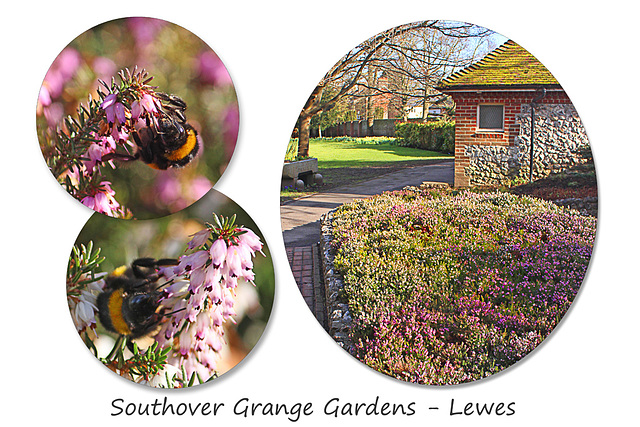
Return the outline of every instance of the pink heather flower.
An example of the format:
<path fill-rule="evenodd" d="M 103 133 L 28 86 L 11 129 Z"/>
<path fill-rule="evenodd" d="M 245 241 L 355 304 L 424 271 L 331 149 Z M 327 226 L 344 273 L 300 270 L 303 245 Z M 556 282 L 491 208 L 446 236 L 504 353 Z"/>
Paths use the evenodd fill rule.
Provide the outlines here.
<path fill-rule="evenodd" d="M 201 287 L 204 282 L 205 278 L 205 269 L 199 268 L 191 271 L 189 291 L 193 294 L 196 294 Z"/>
<path fill-rule="evenodd" d="M 214 286 L 219 283 L 221 277 L 221 273 L 219 268 L 215 268 L 211 263 L 205 270 L 205 276 L 203 284 L 204 288 L 209 292 L 213 291 Z"/>
<path fill-rule="evenodd" d="M 196 338 L 202 340 L 205 336 L 207 331 L 209 331 L 212 326 L 212 320 L 208 313 L 203 313 L 200 317 L 199 315 L 196 321 Z"/>
<path fill-rule="evenodd" d="M 212 323 L 212 325 L 216 326 L 220 326 L 222 325 L 224 321 L 224 317 L 222 311 L 222 307 L 219 303 L 211 310 L 210 311 L 210 315 Z"/>
<path fill-rule="evenodd" d="M 253 268 L 252 255 L 254 253 L 248 245 L 242 242 L 237 246 L 237 250 L 240 257 L 241 263 L 241 268 L 244 270 L 249 270 Z"/>
<path fill-rule="evenodd" d="M 191 322 L 191 325 L 183 330 L 179 336 L 180 346 L 179 350 L 181 355 L 186 356 L 195 344 L 195 324 Z"/>
<path fill-rule="evenodd" d="M 237 287 L 237 282 L 238 276 L 235 276 L 231 271 L 228 264 L 225 262 L 221 268 L 222 280 L 223 289 L 226 288 L 233 288 Z"/>
<path fill-rule="evenodd" d="M 152 114 L 157 113 L 158 110 L 156 106 L 156 102 L 154 98 L 146 93 L 142 95 L 141 100 L 135 100 L 131 105 L 131 111 L 132 119 L 136 120 L 142 116 L 146 111 L 146 114 Z"/>
<path fill-rule="evenodd" d="M 99 192 L 94 196 L 94 200 L 95 210 L 98 212 L 105 213 L 109 215 L 112 214 L 110 199 L 108 197 L 105 193 Z"/>
<path fill-rule="evenodd" d="M 208 295 L 207 291 L 202 287 L 197 290 L 197 292 L 190 297 L 187 303 L 185 316 L 190 322 L 194 322 L 199 314 L 200 314 L 204 306 L 204 303 Z"/>
<path fill-rule="evenodd" d="M 212 243 L 210 250 L 211 259 L 213 264 L 218 268 L 224 262 L 227 255 L 227 245 L 224 239 L 218 238 Z"/>
<path fill-rule="evenodd" d="M 43 85 L 40 90 L 38 99 L 40 104 L 43 106 L 47 106 L 51 105 L 52 101 L 51 96 L 47 87 L 43 83 Z"/>
<path fill-rule="evenodd" d="M 81 63 L 81 58 L 79 52 L 72 48 L 65 48 L 54 61 L 47 73 L 44 80 L 44 84 L 47 86 L 49 94 L 52 98 L 57 98 L 62 94 L 65 85 L 73 76 Z"/>
<path fill-rule="evenodd" d="M 55 129 L 57 125 L 61 122 L 64 116 L 64 108 L 62 104 L 58 102 L 53 102 L 49 107 L 44 109 L 44 116 L 47 122 L 48 127 L 51 129 Z"/>
<path fill-rule="evenodd" d="M 258 250 L 264 257 L 264 253 L 262 251 L 262 247 L 263 245 L 259 238 L 254 232 L 247 228 L 240 228 L 240 231 L 245 231 L 245 233 L 241 234 L 238 238 L 240 242 L 247 245 L 251 250 L 253 255 Z"/>
<path fill-rule="evenodd" d="M 104 148 L 97 144 L 91 144 L 87 150 L 85 154 L 90 160 L 84 162 L 84 165 L 87 170 L 90 173 L 95 169 L 97 164 L 101 161 L 104 154 Z"/>
<path fill-rule="evenodd" d="M 125 108 L 123 104 L 117 101 L 117 94 L 109 94 L 103 101 L 99 107 L 104 110 L 109 123 L 117 123 L 121 124 L 125 123 L 126 119 L 125 112 Z"/>
<path fill-rule="evenodd" d="M 240 277 L 242 273 L 242 258 L 238 246 L 233 245 L 228 247 L 225 262 L 229 272 L 233 277 Z"/>
<path fill-rule="evenodd" d="M 97 294 L 102 291 L 102 284 L 105 283 L 101 280 L 87 285 L 87 289 L 81 291 L 79 296 L 67 299 L 73 320 L 78 332 L 90 331 L 95 330 L 96 324 L 95 315 L 97 311 Z"/>
<path fill-rule="evenodd" d="M 124 127 L 119 128 L 119 126 L 113 126 L 110 137 L 114 139 L 116 141 L 128 141 L 129 137 L 129 133 L 125 131 Z"/>
<path fill-rule="evenodd" d="M 64 81 L 68 81 L 74 75 L 76 71 L 80 66 L 81 62 L 81 58 L 80 53 L 76 50 L 72 48 L 65 48 L 58 56 L 55 60 L 53 65 L 60 74 Z"/>
<path fill-rule="evenodd" d="M 221 352 L 224 342 L 222 338 L 222 333 L 216 328 L 211 327 L 207 330 L 204 338 L 204 342 L 215 352 Z M 215 356 L 216 353 L 208 352 L 206 353 L 211 353 L 212 356 Z"/>
<path fill-rule="evenodd" d="M 164 288 L 165 298 L 170 298 L 175 295 L 180 294 L 185 286 L 185 281 L 179 280 Z M 163 276 L 168 281 L 174 278 L 175 274 L 174 267 L 165 267 L 159 269 L 159 275 Z M 169 269 L 171 272 L 167 273 Z M 166 277 L 170 275 L 172 277 Z"/>
<path fill-rule="evenodd" d="M 222 290 L 220 282 L 220 280 L 222 276 L 219 269 L 216 269 L 217 273 L 218 280 L 213 282 L 211 288 L 209 292 L 209 296 L 213 303 L 216 304 L 220 303 L 222 299 Z"/>
<path fill-rule="evenodd" d="M 247 269 L 243 271 L 242 278 L 246 281 L 251 283 L 254 284 L 255 275 L 253 271 L 249 269 Z"/>
<path fill-rule="evenodd" d="M 204 351 L 199 355 L 199 359 L 202 364 L 211 370 L 215 370 L 217 363 L 217 357 L 216 352 L 222 348 L 222 344 L 218 344 L 219 349 L 213 348 L 213 351 Z M 209 335 L 213 335 L 217 337 L 217 334 L 207 334 Z"/>
<path fill-rule="evenodd" d="M 188 244 L 188 249 L 193 249 L 201 246 L 205 244 L 212 232 L 207 228 L 200 231 L 191 235 L 192 239 Z"/>
<path fill-rule="evenodd" d="M 88 196 L 82 199 L 81 203 L 97 212 L 112 216 L 114 211 L 121 205 L 114 199 L 115 191 L 112 190 L 108 181 L 102 181 L 94 196 Z"/>
<path fill-rule="evenodd" d="M 97 312 L 96 296 L 88 292 L 83 290 L 72 310 L 74 322 L 78 331 L 81 332 L 89 328 L 94 329 L 96 325 L 95 313 Z"/>
<path fill-rule="evenodd" d="M 180 271 L 185 272 L 189 272 L 200 268 L 208 261 L 209 257 L 208 251 L 200 250 L 188 255 L 182 256 L 180 259 L 179 265 L 178 267 Z"/>
<path fill-rule="evenodd" d="M 157 107 L 158 101 L 153 97 L 147 93 L 145 93 L 142 97 L 140 103 L 143 110 L 151 114 L 159 112 L 158 111 Z"/>

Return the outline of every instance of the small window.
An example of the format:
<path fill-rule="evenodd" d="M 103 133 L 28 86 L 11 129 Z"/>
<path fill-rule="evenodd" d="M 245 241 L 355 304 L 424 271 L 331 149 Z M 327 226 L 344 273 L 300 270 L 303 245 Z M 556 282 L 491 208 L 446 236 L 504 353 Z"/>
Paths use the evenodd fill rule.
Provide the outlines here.
<path fill-rule="evenodd" d="M 492 104 L 493 105 L 478 105 L 478 117 L 477 126 L 479 130 L 496 130 L 501 131 L 503 130 L 504 114 L 504 106 Z"/>

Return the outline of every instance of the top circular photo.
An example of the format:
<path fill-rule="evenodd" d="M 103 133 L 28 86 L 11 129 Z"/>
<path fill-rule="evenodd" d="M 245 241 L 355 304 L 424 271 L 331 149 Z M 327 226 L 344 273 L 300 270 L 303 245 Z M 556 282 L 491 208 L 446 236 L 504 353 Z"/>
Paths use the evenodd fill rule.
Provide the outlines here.
<path fill-rule="evenodd" d="M 197 36 L 181 27 L 163 20 L 140 17 L 113 20 L 93 27 L 76 38 L 60 52 L 45 75 L 37 102 L 36 120 L 39 144 L 47 165 L 60 185 L 83 205 L 107 216 L 128 219 L 149 219 L 164 216 L 184 209 L 202 197 L 222 175 L 234 151 L 239 128 L 239 111 L 235 89 L 226 68 L 215 52 Z"/>

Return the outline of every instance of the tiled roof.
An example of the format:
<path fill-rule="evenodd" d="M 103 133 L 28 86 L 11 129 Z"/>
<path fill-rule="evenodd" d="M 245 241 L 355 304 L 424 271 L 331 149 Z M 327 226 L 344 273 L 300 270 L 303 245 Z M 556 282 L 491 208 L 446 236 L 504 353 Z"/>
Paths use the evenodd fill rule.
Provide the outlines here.
<path fill-rule="evenodd" d="M 496 86 L 502 88 L 545 86 L 551 85 L 559 86 L 558 82 L 548 70 L 530 53 L 513 41 L 509 40 L 479 61 L 464 69 L 455 73 L 441 83 L 438 88 L 445 92 L 449 89 L 482 88 L 489 86 Z"/>

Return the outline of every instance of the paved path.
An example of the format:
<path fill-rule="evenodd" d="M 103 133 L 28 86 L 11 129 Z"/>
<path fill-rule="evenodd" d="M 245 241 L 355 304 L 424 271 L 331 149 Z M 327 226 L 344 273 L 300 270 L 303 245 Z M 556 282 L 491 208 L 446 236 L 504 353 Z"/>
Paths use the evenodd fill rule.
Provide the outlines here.
<path fill-rule="evenodd" d="M 320 241 L 320 217 L 330 210 L 356 199 L 366 198 L 385 191 L 398 190 L 408 186 L 417 186 L 426 181 L 453 183 L 453 160 L 445 160 L 436 163 L 405 169 L 364 182 L 338 188 L 325 193 L 321 193 L 291 201 L 281 206 L 281 223 L 288 260 L 298 287 L 306 303 L 319 322 L 326 328 L 327 320 L 324 311 L 324 287 L 322 283 L 320 255 L 318 242 Z"/>
<path fill-rule="evenodd" d="M 281 206 L 281 223 L 286 247 L 307 246 L 316 243 L 320 240 L 320 233 L 319 220 L 323 214 L 345 203 L 379 194 L 385 191 L 398 190 L 408 186 L 417 186 L 426 181 L 453 183 L 453 160 L 445 160 L 437 163 L 405 169 L 364 182 L 338 188 L 326 193 L 319 193 L 306 197 L 291 201 Z"/>

